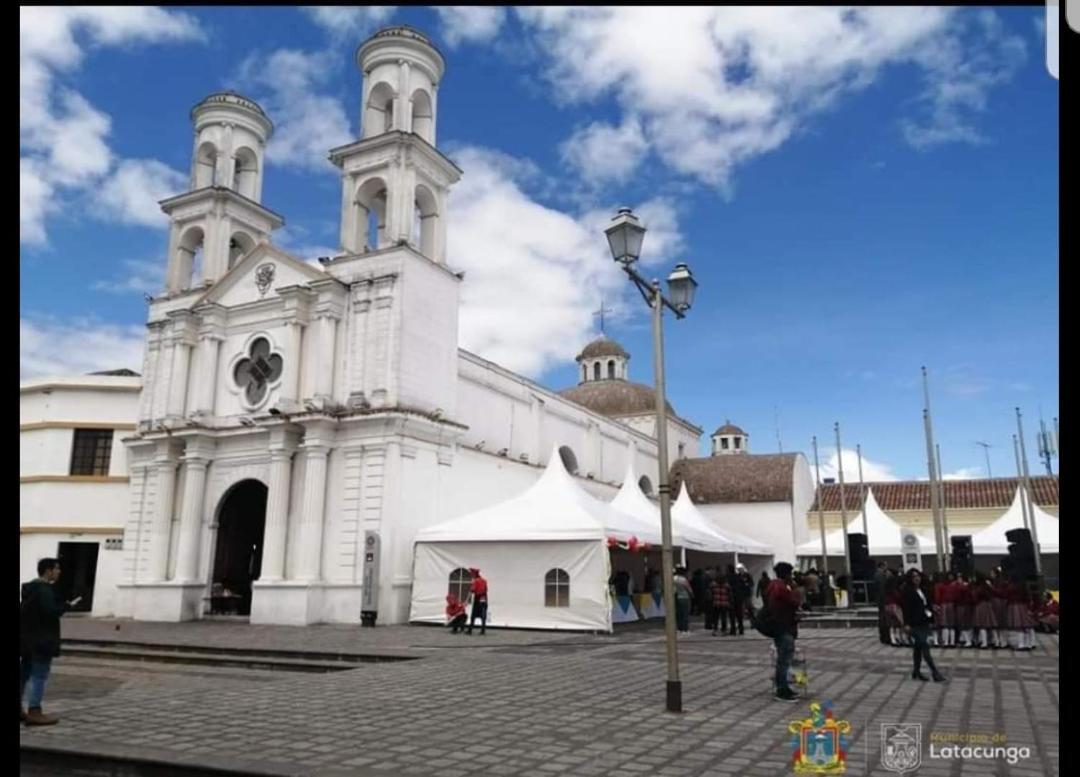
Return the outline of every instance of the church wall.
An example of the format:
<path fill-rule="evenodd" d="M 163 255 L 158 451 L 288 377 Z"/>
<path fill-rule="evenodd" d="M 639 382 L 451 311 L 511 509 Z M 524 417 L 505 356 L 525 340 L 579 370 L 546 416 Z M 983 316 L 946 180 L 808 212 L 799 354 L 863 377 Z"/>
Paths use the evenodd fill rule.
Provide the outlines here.
<path fill-rule="evenodd" d="M 398 338 L 400 359 L 397 372 L 399 403 L 428 410 L 441 409 L 446 417 L 453 417 L 456 411 L 459 280 L 442 267 L 416 257 L 405 257 L 403 264 L 405 284 L 396 284 L 399 288 L 396 301 L 401 332 Z"/>
<path fill-rule="evenodd" d="M 767 544 L 773 548 L 776 561 L 786 560 L 790 562 L 795 562 L 794 544 L 792 530 L 792 505 L 788 502 L 769 502 L 765 503 L 722 504 L 697 504 L 698 509 L 722 531 L 725 527 Z"/>

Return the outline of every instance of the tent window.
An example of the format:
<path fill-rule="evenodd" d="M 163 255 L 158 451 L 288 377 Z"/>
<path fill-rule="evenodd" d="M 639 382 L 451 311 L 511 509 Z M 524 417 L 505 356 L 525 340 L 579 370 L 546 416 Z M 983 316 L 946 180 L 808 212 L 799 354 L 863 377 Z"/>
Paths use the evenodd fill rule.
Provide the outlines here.
<path fill-rule="evenodd" d="M 545 578 L 545 607 L 569 607 L 570 579 L 568 573 L 564 570 L 558 568 L 547 571 Z"/>
<path fill-rule="evenodd" d="M 472 579 L 471 575 L 467 569 L 463 568 L 458 568 L 451 572 L 449 578 L 449 586 L 448 593 L 454 595 L 461 601 L 465 601 L 469 595 Z"/>

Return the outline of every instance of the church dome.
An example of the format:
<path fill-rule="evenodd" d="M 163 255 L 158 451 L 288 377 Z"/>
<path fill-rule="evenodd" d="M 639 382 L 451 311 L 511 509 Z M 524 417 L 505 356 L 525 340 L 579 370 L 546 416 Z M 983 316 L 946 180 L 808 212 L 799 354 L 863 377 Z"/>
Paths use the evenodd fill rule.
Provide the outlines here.
<path fill-rule="evenodd" d="M 559 392 L 560 396 L 601 415 L 615 417 L 656 412 L 656 395 L 654 389 L 648 386 L 620 379 L 589 381 Z M 676 414 L 670 402 L 666 402 L 667 411 L 672 417 Z"/>
<path fill-rule="evenodd" d="M 713 436 L 724 435 L 730 435 L 747 436 L 745 431 L 727 421 L 727 422 L 716 430 L 713 434 Z"/>
<path fill-rule="evenodd" d="M 586 345 L 580 354 L 576 357 L 576 361 L 580 362 L 585 359 L 607 357 L 616 357 L 629 358 L 629 354 L 616 342 L 608 338 L 602 336 Z"/>

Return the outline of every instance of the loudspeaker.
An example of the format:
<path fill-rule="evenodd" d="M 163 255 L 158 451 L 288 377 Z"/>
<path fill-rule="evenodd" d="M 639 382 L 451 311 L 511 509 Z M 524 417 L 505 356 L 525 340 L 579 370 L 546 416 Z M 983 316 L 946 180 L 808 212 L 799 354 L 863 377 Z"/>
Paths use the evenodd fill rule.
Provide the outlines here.
<path fill-rule="evenodd" d="M 1032 543 L 1030 530 L 1023 528 L 1016 528 L 1005 532 L 1005 535 L 1008 542 L 1013 543 Z"/>
<path fill-rule="evenodd" d="M 860 533 L 850 533 L 848 537 L 852 574 L 853 579 L 862 580 L 872 579 L 874 574 L 874 566 L 869 556 L 868 540 L 867 535 Z"/>
<path fill-rule="evenodd" d="M 975 573 L 974 564 L 972 540 L 971 535 L 957 535 L 951 537 L 952 551 L 950 558 L 950 571 L 956 574 L 963 574 L 969 577 Z"/>

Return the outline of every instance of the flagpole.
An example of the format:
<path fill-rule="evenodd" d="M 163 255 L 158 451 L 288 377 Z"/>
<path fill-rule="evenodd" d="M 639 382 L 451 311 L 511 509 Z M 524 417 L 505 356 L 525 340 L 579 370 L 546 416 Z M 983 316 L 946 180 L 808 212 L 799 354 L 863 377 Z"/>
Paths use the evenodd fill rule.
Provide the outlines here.
<path fill-rule="evenodd" d="M 1030 522 L 1030 530 L 1035 551 L 1035 565 L 1037 574 L 1041 576 L 1041 562 L 1035 514 L 1034 495 L 1032 489 L 1023 434 L 1020 407 L 1016 407 L 1016 411 L 1018 430 L 1018 435 L 1025 488 L 1029 492 Z"/>
<path fill-rule="evenodd" d="M 844 547 L 845 574 L 847 578 L 847 589 L 845 597 L 848 607 L 852 604 L 853 584 L 849 543 L 844 479 L 842 461 L 842 452 L 839 423 L 835 422 L 834 427 L 836 438 L 838 466 L 838 472 L 840 491 L 840 500 L 841 516 Z"/>
<path fill-rule="evenodd" d="M 939 572 L 945 572 L 941 515 L 936 484 L 936 471 L 927 376 L 925 365 L 922 369 L 924 396 L 924 423 L 926 440 L 928 465 L 930 500 L 934 526 L 937 567 Z"/>
<path fill-rule="evenodd" d="M 864 483 L 863 476 L 861 452 L 861 444 L 857 444 L 858 467 L 859 477 L 859 488 L 860 500 L 862 508 L 862 522 L 865 535 L 869 538 L 868 529 Z"/>
<path fill-rule="evenodd" d="M 822 499 L 823 495 L 821 487 L 821 482 L 816 435 L 812 439 L 816 477 L 817 499 L 819 524 L 821 539 L 822 559 L 822 574 L 826 582 L 828 581 L 828 568 L 825 523 Z"/>

